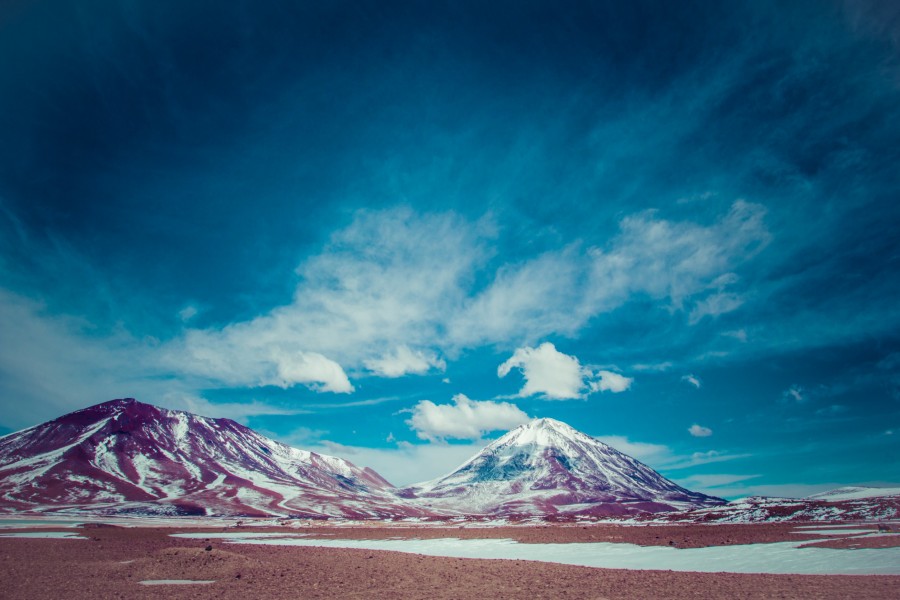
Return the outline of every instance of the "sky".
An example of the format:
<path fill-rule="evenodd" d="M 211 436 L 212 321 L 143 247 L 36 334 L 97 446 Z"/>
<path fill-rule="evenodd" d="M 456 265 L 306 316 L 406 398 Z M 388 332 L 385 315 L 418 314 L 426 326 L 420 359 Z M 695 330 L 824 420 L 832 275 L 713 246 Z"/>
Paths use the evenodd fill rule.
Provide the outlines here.
<path fill-rule="evenodd" d="M 272 2 L 10 0 L 0 5 L 0 435 L 122 396 L 213 417 L 230 417 L 282 442 L 371 466 L 398 486 L 442 476 L 505 431 L 536 417 L 552 417 L 609 443 L 690 489 L 730 498 L 755 494 L 800 496 L 844 485 L 900 485 L 900 7 L 886 0 L 697 2 L 392 1 Z"/>

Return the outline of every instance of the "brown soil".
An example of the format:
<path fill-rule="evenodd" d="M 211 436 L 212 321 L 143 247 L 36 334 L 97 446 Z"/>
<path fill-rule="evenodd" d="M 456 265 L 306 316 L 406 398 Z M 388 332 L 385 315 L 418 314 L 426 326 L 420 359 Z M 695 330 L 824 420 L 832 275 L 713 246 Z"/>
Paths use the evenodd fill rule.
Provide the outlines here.
<path fill-rule="evenodd" d="M 119 598 L 220 598 L 246 600 L 253 598 L 278 600 L 293 598 L 516 598 L 667 599 L 690 598 L 900 598 L 900 576 L 822 576 L 715 574 L 599 569 L 523 561 L 455 559 L 363 550 L 277 546 L 225 545 L 217 540 L 170 538 L 171 528 L 94 528 L 79 530 L 89 540 L 0 539 L 0 597 L 9 599 L 56 598 L 68 600 Z M 586 529 L 562 527 L 542 529 L 507 528 L 452 531 L 467 537 L 513 537 L 527 541 L 599 541 L 598 536 L 621 535 L 623 541 L 674 539 L 693 541 L 703 539 L 774 540 L 779 530 L 784 540 L 789 529 L 715 525 L 718 535 L 696 526 L 653 528 L 590 526 Z M 325 528 L 327 533 L 356 538 L 375 536 L 371 531 L 416 537 L 447 537 L 448 529 L 415 529 L 401 533 L 393 528 Z M 137 582 L 148 579 L 216 580 L 212 585 L 142 587 Z"/>
<path fill-rule="evenodd" d="M 900 534 L 895 533 L 885 536 L 872 536 L 856 537 L 824 540 L 817 543 L 804 544 L 802 547 L 815 547 L 841 549 L 876 548 L 881 548 L 900 547 Z"/>
<path fill-rule="evenodd" d="M 822 541 L 822 536 L 804 532 L 795 524 L 776 523 L 770 524 L 662 525 L 651 525 L 629 526 L 606 524 L 574 525 L 549 525 L 506 527 L 414 527 L 377 524 L 366 527 L 319 526 L 299 527 L 296 531 L 332 539 L 383 539 L 401 537 L 427 539 L 451 537 L 464 539 L 483 538 L 513 539 L 521 543 L 555 543 L 600 542 L 630 543 L 646 546 L 672 546 L 686 548 L 786 541 Z M 847 528 L 847 535 L 858 534 L 863 531 Z"/>

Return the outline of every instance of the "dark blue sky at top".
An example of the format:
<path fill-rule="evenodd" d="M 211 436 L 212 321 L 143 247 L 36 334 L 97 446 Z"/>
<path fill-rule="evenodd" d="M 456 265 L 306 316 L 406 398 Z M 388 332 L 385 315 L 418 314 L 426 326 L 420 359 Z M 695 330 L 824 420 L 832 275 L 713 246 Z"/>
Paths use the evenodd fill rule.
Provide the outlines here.
<path fill-rule="evenodd" d="M 113 396 L 152 394 L 169 384 L 285 441 L 308 447 L 338 443 L 364 461 L 372 448 L 391 450 L 394 439 L 425 446 L 404 422 L 418 400 L 446 403 L 458 392 L 480 401 L 512 402 L 528 415 L 556 417 L 594 435 L 615 435 L 660 447 L 646 455 L 669 476 L 716 493 L 714 475 L 732 496 L 739 481 L 762 486 L 900 482 L 900 174 L 900 11 L 889 2 L 341 2 L 307 3 L 14 0 L 0 7 L 0 299 L 0 342 L 8 349 L 0 354 L 0 427 L 10 431 Z M 696 284 L 685 303 L 636 283 L 616 305 L 596 310 L 574 325 L 444 344 L 439 338 L 416 343 L 444 358 L 446 367 L 396 378 L 378 377 L 361 366 L 368 357 L 329 341 L 302 347 L 342 363 L 356 389 L 349 395 L 237 381 L 210 371 L 187 371 L 152 357 L 171 356 L 191 331 L 222 332 L 315 294 L 316 276 L 303 266 L 355 246 L 341 237 L 363 215 L 390 215 L 400 207 L 416 219 L 448 214 L 476 230 L 487 250 L 463 286 L 472 298 L 521 266 L 565 249 L 573 256 L 614 249 L 629 217 L 716 229 L 738 200 L 762 207 L 765 234 L 728 256 L 728 282 Z M 497 378 L 497 367 L 518 348 L 551 341 L 563 353 L 634 378 L 632 389 L 566 401 L 514 396 L 522 378 Z M 694 318 L 690 311 L 717 285 L 740 305 Z M 232 409 L 255 403 L 304 412 L 290 416 Z M 712 428 L 712 435 L 697 438 L 686 433 L 692 422 Z M 573 292 L 560 291 L 560 312 L 574 310 Z M 664 468 L 694 455 L 694 470 Z M 186 407 L 160 397 L 140 397 L 145 401 Z M 21 366 L 25 357 L 41 364 L 34 372 Z M 110 368 L 104 347 L 123 361 Z M 698 464 L 700 454 L 724 459 Z"/>

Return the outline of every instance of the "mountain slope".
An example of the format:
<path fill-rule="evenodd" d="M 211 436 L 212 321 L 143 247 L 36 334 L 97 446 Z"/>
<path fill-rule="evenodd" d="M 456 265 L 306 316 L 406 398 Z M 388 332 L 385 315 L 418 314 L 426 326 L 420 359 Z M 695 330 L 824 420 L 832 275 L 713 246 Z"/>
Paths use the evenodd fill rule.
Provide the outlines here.
<path fill-rule="evenodd" d="M 418 515 L 422 512 L 393 495 L 393 486 L 372 470 L 359 468 L 346 460 L 287 447 L 228 419 L 211 419 L 125 399 L 110 401 L 65 415 L 58 419 L 0 438 L 0 509 L 54 511 L 81 507 L 112 512 L 158 512 L 174 514 L 340 516 L 356 518 Z"/>
<path fill-rule="evenodd" d="M 404 489 L 404 496 L 416 499 L 429 509 L 441 512 L 496 515 L 575 514 L 607 515 L 662 511 L 723 504 L 724 500 L 689 491 L 672 482 L 642 463 L 589 436 L 553 419 L 536 419 L 511 431 L 488 446 L 449 475 Z"/>
<path fill-rule="evenodd" d="M 900 496 L 900 488 L 895 487 L 889 488 L 881 488 L 861 486 L 847 486 L 808 496 L 806 500 L 833 502 L 856 500 L 895 496 Z"/>

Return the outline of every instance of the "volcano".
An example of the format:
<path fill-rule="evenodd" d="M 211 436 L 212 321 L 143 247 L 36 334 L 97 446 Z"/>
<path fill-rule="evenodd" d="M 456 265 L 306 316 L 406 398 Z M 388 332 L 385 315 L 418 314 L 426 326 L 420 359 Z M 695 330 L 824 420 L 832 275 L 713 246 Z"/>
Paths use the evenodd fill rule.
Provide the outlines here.
<path fill-rule="evenodd" d="M 402 495 L 415 499 L 429 510 L 444 513 L 508 516 L 519 515 L 583 515 L 606 516 L 668 511 L 722 505 L 724 500 L 687 490 L 667 479 L 646 465 L 559 421 L 544 418 L 534 420 L 509 432 L 491 444 L 451 473 L 443 477 L 406 488 Z"/>
<path fill-rule="evenodd" d="M 72 513 L 203 515 L 375 518 L 417 516 L 422 512 L 396 496 L 392 485 L 374 471 L 339 458 L 292 448 L 263 436 L 231 420 L 206 418 L 185 412 L 168 410 L 129 399 L 117 399 L 77 411 L 49 422 L 0 438 L 0 510 Z"/>

